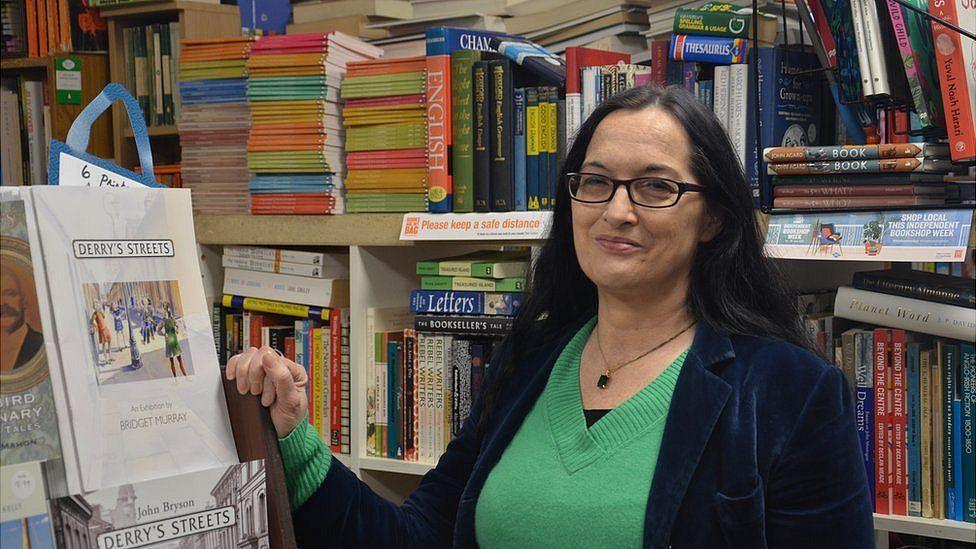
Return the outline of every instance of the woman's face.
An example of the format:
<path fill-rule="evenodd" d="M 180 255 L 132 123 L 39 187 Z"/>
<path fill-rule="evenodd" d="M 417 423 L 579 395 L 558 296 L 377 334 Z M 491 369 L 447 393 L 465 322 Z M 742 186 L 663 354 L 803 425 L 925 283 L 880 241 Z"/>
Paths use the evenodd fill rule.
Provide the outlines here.
<path fill-rule="evenodd" d="M 697 192 L 685 192 L 676 205 L 668 208 L 653 209 L 631 204 L 625 188 L 619 186 L 609 203 L 589 204 L 572 201 L 572 219 L 575 247 L 581 268 L 599 289 L 616 293 L 656 293 L 686 286 L 697 245 L 713 237 L 719 227 L 707 214 L 704 196 Z M 649 176 L 657 176 L 697 184 L 690 165 L 692 149 L 689 139 L 682 127 L 671 115 L 657 108 L 640 110 L 619 110 L 608 115 L 597 127 L 588 147 L 580 172 L 600 174 L 616 179 L 631 179 Z"/>

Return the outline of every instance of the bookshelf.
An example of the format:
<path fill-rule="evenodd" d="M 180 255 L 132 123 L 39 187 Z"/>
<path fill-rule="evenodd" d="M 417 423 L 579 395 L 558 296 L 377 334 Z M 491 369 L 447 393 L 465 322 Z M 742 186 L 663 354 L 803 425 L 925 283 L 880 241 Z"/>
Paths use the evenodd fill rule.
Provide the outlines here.
<path fill-rule="evenodd" d="M 150 3 L 102 9 L 101 13 L 108 26 L 110 69 L 111 81 L 125 83 L 125 54 L 122 34 L 124 28 L 155 23 L 179 22 L 179 38 L 202 38 L 224 36 L 235 36 L 240 34 L 240 18 L 237 6 L 182 1 Z M 122 113 L 121 103 L 113 106 L 115 162 L 123 167 L 132 168 L 138 164 L 138 157 L 132 131 Z M 179 131 L 175 125 L 149 126 L 154 159 L 157 164 L 180 163 Z M 174 74 L 173 84 L 178 86 L 178 79 Z"/>
<path fill-rule="evenodd" d="M 109 56 L 104 53 L 80 52 L 61 52 L 44 56 L 3 59 L 0 63 L 0 71 L 3 77 L 20 77 L 30 80 L 44 80 L 49 88 L 56 81 L 55 58 L 71 57 L 80 61 L 82 93 L 81 103 L 76 105 L 62 104 L 53 99 L 53 89 L 48 93 L 52 98 L 49 103 L 51 112 L 50 119 L 51 137 L 61 141 L 65 140 L 68 130 L 76 117 L 86 105 L 98 95 L 111 79 L 109 69 Z M 101 116 L 93 125 L 88 152 L 98 157 L 111 158 L 114 151 L 113 128 L 113 116 Z"/>

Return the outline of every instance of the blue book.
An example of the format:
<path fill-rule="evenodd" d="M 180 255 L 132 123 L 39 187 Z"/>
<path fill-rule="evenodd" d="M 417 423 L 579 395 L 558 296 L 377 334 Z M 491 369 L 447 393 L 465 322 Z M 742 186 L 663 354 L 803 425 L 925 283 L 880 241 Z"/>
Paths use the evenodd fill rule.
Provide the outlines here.
<path fill-rule="evenodd" d="M 491 38 L 502 38 L 519 41 L 523 41 L 523 39 L 502 33 L 480 30 L 476 30 L 452 27 L 440 26 L 427 29 L 425 35 L 426 56 L 439 55 L 449 55 L 452 51 L 461 50 L 495 51 L 491 44 Z"/>
<path fill-rule="evenodd" d="M 687 61 L 717 64 L 748 63 L 749 45 L 748 39 L 674 34 L 671 37 L 669 54 L 672 60 L 689 62 Z"/>
<path fill-rule="evenodd" d="M 855 413 L 857 434 L 860 442 L 869 490 L 872 498 L 872 509 L 874 506 L 875 489 L 874 444 L 874 394 L 873 381 L 874 377 L 873 334 L 869 329 L 855 333 Z"/>
<path fill-rule="evenodd" d="M 514 210 L 519 211 L 527 211 L 527 204 L 526 171 L 527 167 L 526 152 L 526 128 L 525 124 L 526 108 L 526 88 L 515 88 L 514 93 L 513 109 L 514 121 L 514 143 L 513 147 L 514 165 Z"/>
<path fill-rule="evenodd" d="M 967 522 L 976 523 L 976 346 L 971 343 L 960 343 L 960 360 L 962 368 L 963 385 L 962 390 L 962 453 L 963 489 L 963 519 Z"/>
<path fill-rule="evenodd" d="M 958 349 L 956 345 L 941 341 L 937 343 L 939 350 L 939 358 L 942 369 L 942 392 L 940 405 L 943 412 L 943 449 L 944 487 L 945 495 L 944 506 L 946 519 L 958 520 L 955 512 L 957 505 L 956 476 L 960 473 L 956 468 L 957 460 L 956 429 L 958 416 L 955 412 L 954 402 L 956 393 Z"/>
<path fill-rule="evenodd" d="M 388 441 L 387 448 L 387 458 L 397 458 L 398 425 L 398 418 L 397 393 L 399 375 L 398 368 L 399 351 L 400 345 L 394 341 L 388 341 L 387 346 L 387 436 Z"/>
<path fill-rule="evenodd" d="M 818 144 L 823 132 L 820 127 L 821 93 L 819 78 L 811 72 L 819 66 L 815 54 L 779 47 L 760 47 L 757 62 L 749 67 L 753 71 L 758 64 L 761 108 L 760 125 L 760 136 L 762 147 L 789 146 L 805 146 Z M 756 155 L 754 137 L 754 96 L 750 94 L 747 122 L 746 160 L 745 169 L 747 180 L 756 197 L 761 185 L 767 200 L 771 202 L 772 190 L 770 177 L 759 163 Z M 748 84 L 752 85 L 751 73 Z"/>
<path fill-rule="evenodd" d="M 514 315 L 521 303 L 522 293 L 459 291 L 433 290 L 416 290 L 411 293 L 410 310 L 415 313 L 498 315 Z"/>
<path fill-rule="evenodd" d="M 920 344 L 916 342 L 908 342 L 906 354 L 906 386 L 907 418 L 906 437 L 908 474 L 907 509 L 909 516 L 921 516 L 921 487 L 920 420 Z"/>
<path fill-rule="evenodd" d="M 964 472 L 962 468 L 963 463 L 962 440 L 962 411 L 961 400 L 957 398 L 953 402 L 952 412 L 954 417 L 953 424 L 953 439 L 954 453 L 953 453 L 955 476 L 954 477 L 954 492 L 953 519 L 959 521 L 964 521 L 963 503 L 964 495 L 964 482 L 963 480 Z M 961 381 L 957 379 L 957 388 Z"/>

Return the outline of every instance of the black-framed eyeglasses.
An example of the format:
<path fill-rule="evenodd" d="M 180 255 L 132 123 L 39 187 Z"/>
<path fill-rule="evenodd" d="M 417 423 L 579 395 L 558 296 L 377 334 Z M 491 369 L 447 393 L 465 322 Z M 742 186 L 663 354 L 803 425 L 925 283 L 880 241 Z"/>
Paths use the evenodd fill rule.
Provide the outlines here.
<path fill-rule="evenodd" d="M 619 186 L 624 186 L 632 203 L 646 208 L 665 208 L 674 206 L 685 192 L 707 192 L 703 186 L 660 177 L 645 177 L 633 179 L 614 179 L 600 174 L 580 173 L 568 173 L 566 179 L 570 196 L 574 200 L 583 203 L 594 204 L 610 202 Z"/>

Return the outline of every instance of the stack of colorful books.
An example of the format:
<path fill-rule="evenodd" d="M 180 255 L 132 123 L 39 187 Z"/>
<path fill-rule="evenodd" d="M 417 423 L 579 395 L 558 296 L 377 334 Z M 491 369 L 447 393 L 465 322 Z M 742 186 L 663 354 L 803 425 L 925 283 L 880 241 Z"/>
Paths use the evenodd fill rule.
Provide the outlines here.
<path fill-rule="evenodd" d="M 179 61 L 181 109 L 179 124 L 182 160 L 182 184 L 191 189 L 194 209 L 203 212 L 248 212 L 249 198 L 247 191 L 248 171 L 246 160 L 246 150 L 250 117 L 246 94 L 245 64 L 253 41 L 251 37 L 182 40 Z"/>
<path fill-rule="evenodd" d="M 949 145 L 937 143 L 893 143 L 892 144 L 807 147 L 773 147 L 763 150 L 773 190 L 773 207 L 787 209 L 834 209 L 876 207 L 945 205 L 946 197 L 944 179 L 947 172 L 955 167 L 948 157 Z"/>
<path fill-rule="evenodd" d="M 226 246 L 221 260 L 225 270 L 224 293 L 220 303 L 214 303 L 213 323 L 218 355 L 222 363 L 247 347 L 270 346 L 304 368 L 308 374 L 309 421 L 334 452 L 349 453 L 349 284 L 348 255 L 260 247 Z"/>
<path fill-rule="evenodd" d="M 344 101 L 343 122 L 346 129 L 347 207 L 348 212 L 399 212 L 420 211 L 425 209 L 427 159 L 426 142 L 425 57 L 382 59 L 350 63 L 342 88 L 341 96 Z"/>
<path fill-rule="evenodd" d="M 344 211 L 342 176 L 344 172 L 343 145 L 339 91 L 347 63 L 378 57 L 382 51 L 359 40 L 337 32 L 266 37 L 256 44 L 247 65 L 249 73 L 247 92 L 252 114 L 252 126 L 248 144 L 248 166 L 258 179 L 253 186 L 251 212 L 257 214 L 317 214 L 340 213 Z M 264 179 L 272 174 L 276 179 Z"/>

